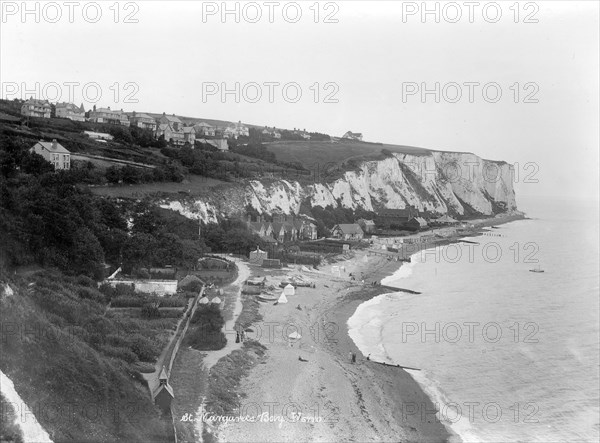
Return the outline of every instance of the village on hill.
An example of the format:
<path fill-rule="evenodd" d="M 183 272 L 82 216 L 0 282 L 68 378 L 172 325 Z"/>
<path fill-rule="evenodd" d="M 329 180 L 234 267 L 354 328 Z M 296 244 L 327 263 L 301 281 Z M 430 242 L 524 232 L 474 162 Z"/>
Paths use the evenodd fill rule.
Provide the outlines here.
<path fill-rule="evenodd" d="M 86 378 L 91 372 L 112 390 L 97 397 L 119 406 L 126 399 L 135 399 L 146 408 L 138 427 L 123 429 L 117 426 L 103 430 L 105 440 L 151 435 L 161 441 L 189 441 L 208 432 L 218 432 L 218 426 L 175 419 L 193 411 L 206 409 L 226 414 L 234 414 L 242 378 L 263 359 L 268 347 L 279 356 L 271 362 L 289 361 L 289 349 L 298 346 L 298 362 L 310 365 L 314 354 L 304 351 L 312 346 L 319 355 L 327 352 L 320 342 L 310 345 L 308 333 L 291 330 L 283 336 L 283 343 L 266 344 L 252 336 L 257 322 L 285 316 L 293 322 L 302 321 L 305 310 L 321 311 L 344 290 L 384 290 L 380 279 L 419 250 L 456 239 L 474 230 L 474 222 L 426 213 L 408 204 L 403 208 L 368 210 L 304 205 L 298 213 L 260 212 L 250 205 L 240 207 L 234 215 L 217 214 L 211 221 L 183 215 L 164 203 L 174 196 L 190 200 L 211 192 L 224 192 L 247 184 L 249 180 L 271 180 L 278 174 L 311 184 L 315 179 L 301 162 L 285 161 L 279 157 L 290 147 L 314 147 L 322 152 L 371 149 L 371 158 L 380 159 L 392 155 L 379 145 L 363 142 L 363 134 L 348 131 L 340 138 L 301 129 L 287 130 L 273 127 L 187 118 L 165 113 L 156 114 L 95 107 L 86 111 L 82 105 L 31 100 L 0 100 L 1 162 L 3 203 L 2 260 L 20 278 L 4 284 L 2 291 L 28 295 L 41 304 L 18 315 L 24 323 L 33 315 L 59 322 L 60 327 L 73 328 L 78 352 L 91 352 L 111 370 L 98 373 L 60 347 L 57 351 L 78 372 L 73 388 L 86 397 Z M 318 180 L 335 180 L 346 166 L 332 162 L 335 167 L 323 171 Z M 40 424 L 54 435 L 67 435 L 63 423 L 49 423 L 41 417 Z M 49 345 L 43 340 L 28 351 L 42 355 L 51 371 L 59 371 L 39 348 Z M 41 391 L 45 379 L 34 376 L 32 368 L 21 371 Z M 81 435 L 99 431 L 93 421 L 81 420 Z M 134 378 L 111 385 L 123 370 Z M 14 339 L 6 346 L 12 354 L 19 344 Z"/>

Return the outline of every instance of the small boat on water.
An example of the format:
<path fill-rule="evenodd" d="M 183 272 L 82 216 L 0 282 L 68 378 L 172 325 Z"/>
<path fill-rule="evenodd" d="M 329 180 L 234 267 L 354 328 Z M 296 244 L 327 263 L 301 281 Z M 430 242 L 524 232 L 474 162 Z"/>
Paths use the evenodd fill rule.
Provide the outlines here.
<path fill-rule="evenodd" d="M 532 269 L 528 270 L 531 272 L 538 273 L 544 273 L 545 271 L 538 266 L 537 268 Z"/>

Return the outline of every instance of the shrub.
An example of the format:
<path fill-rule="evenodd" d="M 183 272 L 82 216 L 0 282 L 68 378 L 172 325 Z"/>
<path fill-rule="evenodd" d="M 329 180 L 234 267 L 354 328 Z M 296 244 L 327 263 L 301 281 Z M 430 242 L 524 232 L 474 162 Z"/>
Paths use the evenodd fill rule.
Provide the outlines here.
<path fill-rule="evenodd" d="M 99 348 L 101 352 L 110 357 L 117 358 L 121 359 L 128 363 L 134 363 L 138 361 L 138 357 L 135 353 L 128 349 L 124 347 L 115 347 L 108 345 L 104 345 Z"/>
<path fill-rule="evenodd" d="M 146 302 L 148 303 L 144 303 L 142 307 L 141 312 L 142 317 L 147 318 L 160 318 L 161 316 L 160 310 L 159 310 L 157 302 Z"/>
<path fill-rule="evenodd" d="M 224 322 L 222 314 L 218 306 L 211 304 L 198 307 L 191 321 L 194 326 L 186 338 L 186 342 L 195 349 L 200 350 L 216 350 L 221 349 L 226 345 L 227 341 L 222 329 Z"/>
<path fill-rule="evenodd" d="M 131 348 L 134 353 L 138 356 L 139 360 L 151 362 L 156 360 L 156 359 L 160 353 L 160 348 L 150 340 L 142 335 L 136 334 L 131 338 L 130 343 Z"/>

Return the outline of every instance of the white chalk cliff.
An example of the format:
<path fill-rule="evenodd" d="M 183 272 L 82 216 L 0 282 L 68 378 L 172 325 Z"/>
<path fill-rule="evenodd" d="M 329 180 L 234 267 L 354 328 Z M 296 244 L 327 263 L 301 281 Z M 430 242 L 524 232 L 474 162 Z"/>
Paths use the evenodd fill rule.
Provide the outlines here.
<path fill-rule="evenodd" d="M 316 180 L 310 183 L 291 180 L 253 180 L 213 192 L 192 201 L 171 200 L 163 202 L 160 206 L 175 210 L 191 218 L 200 218 L 206 222 L 216 221 L 218 216 L 240 214 L 249 203 L 260 213 L 274 213 L 297 214 L 303 201 L 309 201 L 312 206 L 341 206 L 354 209 L 358 207 L 373 211 L 383 208 L 401 209 L 410 205 L 434 215 L 493 215 L 500 212 L 511 212 L 517 210 L 513 185 L 514 170 L 512 166 L 504 162 L 485 160 L 471 153 L 431 152 L 424 155 L 395 154 L 382 160 L 365 161 L 353 170 L 343 172 L 339 178 L 331 182 Z"/>

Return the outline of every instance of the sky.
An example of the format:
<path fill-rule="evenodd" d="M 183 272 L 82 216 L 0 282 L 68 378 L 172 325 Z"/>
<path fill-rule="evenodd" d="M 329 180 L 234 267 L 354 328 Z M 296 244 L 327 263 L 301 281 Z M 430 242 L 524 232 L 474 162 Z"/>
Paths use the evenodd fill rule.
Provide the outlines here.
<path fill-rule="evenodd" d="M 36 97 L 79 104 L 142 112 L 157 112 L 321 132 L 339 136 L 349 130 L 362 133 L 366 141 L 416 146 L 439 150 L 472 152 L 483 158 L 508 161 L 516 166 L 516 196 L 598 200 L 599 188 L 599 3 L 595 1 L 482 2 L 394 2 L 390 1 L 284 2 L 170 2 L 148 1 L 126 2 L 27 2 L 25 12 L 22 2 L 2 2 L 0 6 L 0 78 L 2 99 Z"/>

